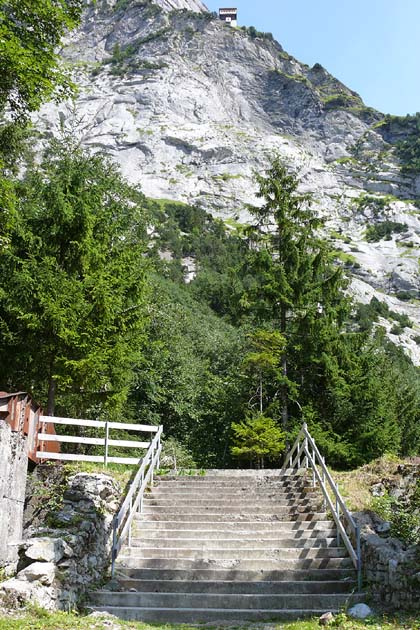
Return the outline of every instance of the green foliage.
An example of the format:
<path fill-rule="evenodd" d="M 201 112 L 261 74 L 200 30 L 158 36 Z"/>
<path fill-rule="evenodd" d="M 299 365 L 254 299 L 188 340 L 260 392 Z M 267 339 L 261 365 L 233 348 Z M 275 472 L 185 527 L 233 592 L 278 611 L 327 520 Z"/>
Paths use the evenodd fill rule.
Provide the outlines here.
<path fill-rule="evenodd" d="M 0 10 L 0 71 L 2 79 L 0 87 L 0 112 L 9 107 L 15 118 L 25 118 L 31 112 L 39 108 L 40 104 L 54 94 L 61 96 L 69 90 L 70 82 L 60 66 L 56 50 L 64 34 L 78 23 L 83 5 L 82 0 L 3 0 Z"/>
<path fill-rule="evenodd" d="M 401 233 L 405 233 L 409 230 L 407 224 L 403 223 L 386 220 L 379 223 L 376 223 L 368 226 L 366 232 L 366 240 L 369 242 L 379 242 L 381 239 L 390 240 L 392 239 L 392 234 L 395 233 L 399 234 Z"/>
<path fill-rule="evenodd" d="M 129 370 L 139 352 L 144 319 L 145 273 L 145 218 L 142 208 L 143 196 L 124 182 L 114 166 L 99 155 L 90 157 L 78 148 L 57 145 L 45 158 L 42 165 L 28 170 L 23 180 L 15 184 L 19 211 L 15 216 L 7 234 L 9 243 L 0 255 L 0 328 L 2 337 L 0 379 L 3 389 L 27 389 L 29 382 L 40 401 L 54 407 L 54 390 L 56 386 L 62 405 L 64 393 L 67 415 L 73 410 L 79 414 L 91 405 L 97 406 L 95 414 L 101 409 L 119 407 L 126 395 L 130 379 Z"/>
<path fill-rule="evenodd" d="M 228 316 L 234 322 L 239 316 L 239 300 L 246 279 L 237 270 L 246 249 L 245 243 L 238 232 L 229 232 L 222 220 L 214 218 L 201 208 L 167 200 L 149 201 L 150 211 L 156 225 L 156 234 L 154 238 L 154 246 L 150 251 L 160 272 L 172 280 L 183 282 L 184 273 L 182 259 L 189 256 L 194 258 L 198 271 L 196 278 L 188 288 L 192 295 L 198 302 L 209 305 L 218 315 Z M 171 261 L 159 261 L 158 251 L 170 251 L 173 257 Z"/>
<path fill-rule="evenodd" d="M 349 94 L 343 93 L 338 93 L 329 95 L 322 99 L 323 101 L 324 107 L 326 110 L 339 109 L 347 109 L 359 104 L 360 104 L 360 98 Z"/>
<path fill-rule="evenodd" d="M 400 539 L 409 545 L 420 544 L 420 480 L 417 480 L 415 489 L 409 500 L 401 501 L 392 496 L 387 492 L 382 496 L 372 498 L 370 509 L 387 521 L 391 522 L 391 535 Z"/>
<path fill-rule="evenodd" d="M 190 451 L 179 441 L 173 437 L 163 438 L 163 446 L 161 456 L 161 469 L 194 469 L 198 467 Z"/>
<path fill-rule="evenodd" d="M 248 253 L 244 265 L 252 279 L 241 299 L 241 305 L 257 324 L 265 323 L 278 330 L 288 340 L 282 358 L 282 381 L 276 376 L 273 383 L 273 395 L 281 404 L 277 413 L 281 412 L 284 427 L 290 428 L 288 413 L 292 408 L 301 422 L 298 400 L 301 406 L 313 398 L 315 391 L 323 385 L 329 360 L 328 356 L 336 342 L 340 323 L 345 314 L 347 302 L 342 291 L 345 283 L 340 270 L 332 265 L 332 253 L 325 242 L 318 237 L 316 232 L 322 223 L 312 210 L 309 196 L 297 193 L 298 181 L 275 157 L 265 177 L 256 176 L 260 187 L 259 196 L 265 201 L 261 207 L 249 208 L 256 222 L 247 229 L 248 243 Z"/>
<path fill-rule="evenodd" d="M 264 468 L 264 464 L 265 460 L 276 460 L 285 447 L 285 433 L 281 430 L 273 419 L 259 413 L 257 414 L 249 415 L 242 421 L 238 423 L 232 423 L 232 428 L 234 435 L 234 445 L 230 448 L 234 457 L 249 459 L 250 464 L 256 463 L 260 468 Z"/>
<path fill-rule="evenodd" d="M 372 298 L 368 305 L 359 304 L 356 310 L 355 320 L 357 320 L 359 328 L 363 331 L 371 331 L 373 327 L 374 322 L 377 322 L 379 317 L 394 321 L 403 328 L 408 327 L 413 327 L 413 323 L 410 319 L 407 314 L 401 314 L 390 309 L 386 303 L 379 300 L 375 297 Z"/>
<path fill-rule="evenodd" d="M 415 174 L 420 171 L 420 114 L 418 111 L 415 115 L 397 116 L 387 115 L 377 127 L 378 131 L 384 136 L 387 141 L 395 145 L 396 149 L 396 153 L 401 162 L 402 173 Z"/>
<path fill-rule="evenodd" d="M 263 32 L 259 31 L 253 26 L 245 27 L 247 26 L 243 26 L 242 25 L 241 30 L 245 31 L 252 39 L 256 39 L 257 38 L 270 41 L 274 41 L 273 33 L 269 32 Z"/>
<path fill-rule="evenodd" d="M 240 331 L 216 316 L 207 306 L 196 301 L 190 294 L 187 286 L 155 276 L 153 280 L 153 292 L 149 302 L 150 324 L 148 335 L 148 350 L 136 369 L 134 388 L 131 395 L 131 405 L 145 422 L 164 424 L 165 436 L 175 438 L 188 449 L 199 466 L 227 465 L 229 460 L 227 446 L 229 438 L 231 417 L 241 415 L 241 379 L 239 368 L 242 355 L 243 338 Z"/>

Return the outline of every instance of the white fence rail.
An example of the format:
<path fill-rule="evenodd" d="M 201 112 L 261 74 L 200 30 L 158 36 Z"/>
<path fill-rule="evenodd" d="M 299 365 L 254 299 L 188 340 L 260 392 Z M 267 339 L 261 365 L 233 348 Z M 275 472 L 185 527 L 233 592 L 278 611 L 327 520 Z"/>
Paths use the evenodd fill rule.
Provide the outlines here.
<path fill-rule="evenodd" d="M 106 467 L 109 462 L 132 465 L 139 465 L 142 460 L 142 456 L 134 457 L 109 456 L 109 447 L 118 447 L 147 450 L 151 445 L 151 441 L 122 440 L 110 438 L 110 430 L 114 429 L 138 432 L 158 433 L 159 426 L 139 424 L 111 422 L 46 416 L 41 416 L 39 425 L 41 430 L 38 434 L 38 444 L 42 445 L 36 453 L 38 459 L 51 459 L 65 461 L 81 461 L 103 463 Z M 104 437 L 91 437 L 49 434 L 44 431 L 47 424 L 62 425 L 100 429 L 104 430 Z M 104 455 L 89 455 L 73 453 L 63 453 L 46 449 L 46 443 L 52 443 L 83 444 L 104 447 Z"/>
<path fill-rule="evenodd" d="M 305 422 L 293 446 L 287 454 L 282 470 L 284 473 L 288 468 L 303 467 L 312 469 L 312 482 L 314 487 L 318 483 L 323 494 L 325 508 L 328 507 L 337 527 L 337 546 L 343 541 L 346 548 L 358 573 L 358 586 L 360 591 L 362 586 L 362 569 L 360 535 L 360 529 L 356 524 L 339 491 L 338 486 L 334 481 L 325 463 L 325 459 L 321 455 L 315 441 L 309 432 Z"/>

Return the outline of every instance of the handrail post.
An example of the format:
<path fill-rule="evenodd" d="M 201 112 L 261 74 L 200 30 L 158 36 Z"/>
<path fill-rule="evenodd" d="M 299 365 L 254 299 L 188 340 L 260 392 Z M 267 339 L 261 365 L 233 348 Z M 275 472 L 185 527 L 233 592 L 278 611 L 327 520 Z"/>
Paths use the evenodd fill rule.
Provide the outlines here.
<path fill-rule="evenodd" d="M 335 483 L 335 492 L 336 504 L 335 502 L 336 510 L 337 520 L 340 521 L 340 506 L 338 498 L 339 493 L 338 484 L 339 483 Z M 340 546 L 341 542 L 340 532 L 338 526 L 337 528 L 337 534 L 336 538 L 337 546 Z"/>
<path fill-rule="evenodd" d="M 138 508 L 138 512 L 141 513 L 142 513 L 143 509 L 143 496 L 142 496 L 139 502 Z M 139 481 L 139 491 L 143 484 L 144 480 L 144 473 L 142 473 L 142 474 Z"/>
<path fill-rule="evenodd" d="M 300 440 L 297 445 L 298 459 L 297 461 L 298 467 L 299 470 L 301 466 L 300 451 Z"/>
<path fill-rule="evenodd" d="M 111 578 L 114 578 L 115 572 L 115 564 L 117 552 L 117 530 L 118 526 L 117 523 L 117 519 L 118 518 L 114 517 L 113 522 L 113 534 L 112 538 L 111 561 Z"/>
<path fill-rule="evenodd" d="M 358 581 L 358 587 L 359 593 L 362 589 L 362 566 L 361 549 L 360 526 L 356 524 L 356 547 L 357 559 L 358 567 L 357 565 Z"/>
<path fill-rule="evenodd" d="M 308 449 L 308 439 L 305 435 L 304 442 L 304 454 L 305 452 L 304 465 L 305 469 L 308 469 L 309 464 L 307 455 Z"/>
<path fill-rule="evenodd" d="M 326 487 L 326 479 L 325 470 L 326 466 L 325 461 L 325 457 L 323 457 L 321 458 L 322 464 L 322 482 L 325 489 Z M 323 511 L 326 511 L 327 507 L 327 503 L 324 495 L 323 504 Z"/>
<path fill-rule="evenodd" d="M 316 461 L 315 458 L 315 441 L 312 437 L 312 444 L 313 442 L 312 449 L 312 458 L 313 466 L 314 466 Z M 316 478 L 315 474 L 314 467 L 312 467 L 312 484 L 315 489 L 316 486 Z"/>
<path fill-rule="evenodd" d="M 131 547 L 131 525 L 130 525 L 128 533 L 128 546 Z M 131 496 L 130 501 L 129 516 L 129 518 L 132 511 L 133 505 L 133 501 Z"/>

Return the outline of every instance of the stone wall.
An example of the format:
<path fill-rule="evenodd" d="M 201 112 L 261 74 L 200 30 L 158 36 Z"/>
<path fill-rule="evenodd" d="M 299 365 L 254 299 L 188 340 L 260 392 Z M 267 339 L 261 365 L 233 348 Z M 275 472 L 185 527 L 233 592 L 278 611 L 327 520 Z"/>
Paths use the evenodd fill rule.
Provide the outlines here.
<path fill-rule="evenodd" d="M 20 434 L 12 431 L 10 426 L 5 421 L 0 419 L 0 567 L 4 567 L 12 572 L 16 567 L 18 556 L 18 544 L 22 538 L 22 530 L 26 483 L 28 463 L 27 446 L 26 438 Z"/>
<path fill-rule="evenodd" d="M 414 610 L 420 610 L 420 545 L 406 546 L 401 540 L 389 536 L 389 524 L 370 511 L 354 515 L 362 528 L 361 534 L 363 571 L 367 589 L 371 594 L 373 602 L 391 609 Z"/>
<path fill-rule="evenodd" d="M 72 610 L 82 603 L 88 589 L 104 580 L 109 566 L 112 536 L 112 521 L 122 495 L 119 486 L 111 477 L 101 474 L 78 473 L 58 484 L 52 497 L 46 496 L 45 502 L 50 504 L 45 517 L 46 521 L 44 525 L 31 525 L 27 531 L 30 537 L 24 541 L 19 550 L 20 558 L 16 577 L 0 584 L 0 601 L 10 607 L 16 607 L 31 602 L 48 609 Z"/>

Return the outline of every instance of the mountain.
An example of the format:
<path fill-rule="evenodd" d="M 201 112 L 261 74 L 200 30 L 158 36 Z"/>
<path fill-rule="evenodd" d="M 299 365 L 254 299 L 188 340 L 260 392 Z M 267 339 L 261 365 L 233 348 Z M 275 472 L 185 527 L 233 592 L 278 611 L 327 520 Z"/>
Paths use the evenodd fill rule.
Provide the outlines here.
<path fill-rule="evenodd" d="M 70 36 L 61 54 L 72 69 L 80 91 L 74 103 L 45 105 L 38 121 L 50 136 L 63 127 L 79 137 L 85 146 L 108 152 L 121 166 L 122 172 L 131 182 L 140 184 L 146 196 L 195 204 L 230 222 L 247 222 L 247 203 L 257 203 L 253 173 L 264 169 L 271 154 L 278 153 L 300 175 L 302 191 L 313 193 L 315 204 L 327 219 L 327 233 L 334 242 L 343 264 L 351 270 L 354 278 L 352 288 L 358 300 L 367 303 L 374 295 L 394 312 L 409 315 L 413 325 L 396 335 L 391 322 L 381 318 L 392 339 L 405 347 L 415 361 L 420 364 L 419 265 L 420 225 L 420 141 L 417 147 L 419 117 L 398 118 L 385 115 L 365 105 L 359 95 L 334 78 L 319 63 L 310 68 L 289 55 L 270 33 L 260 33 L 254 28 L 232 28 L 206 9 L 201 0 L 98 0 L 88 6 L 81 28 Z"/>

